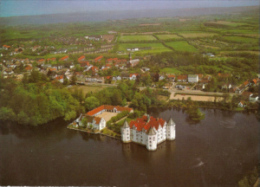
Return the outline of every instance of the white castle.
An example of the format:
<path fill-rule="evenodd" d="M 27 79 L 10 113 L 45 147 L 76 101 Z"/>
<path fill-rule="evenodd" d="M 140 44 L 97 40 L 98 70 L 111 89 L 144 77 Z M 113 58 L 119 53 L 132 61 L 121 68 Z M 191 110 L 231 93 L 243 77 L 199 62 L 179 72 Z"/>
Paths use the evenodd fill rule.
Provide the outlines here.
<path fill-rule="evenodd" d="M 153 151 L 157 149 L 157 144 L 159 144 L 166 140 L 174 140 L 175 138 L 175 124 L 171 117 L 168 123 L 164 120 L 161 118 L 156 118 L 144 115 L 142 118 L 136 118 L 138 119 L 134 121 L 130 121 L 130 126 L 127 121 L 125 121 L 121 129 L 121 134 L 123 143 L 135 142 L 136 143 L 143 145 L 145 145 L 148 150 Z"/>

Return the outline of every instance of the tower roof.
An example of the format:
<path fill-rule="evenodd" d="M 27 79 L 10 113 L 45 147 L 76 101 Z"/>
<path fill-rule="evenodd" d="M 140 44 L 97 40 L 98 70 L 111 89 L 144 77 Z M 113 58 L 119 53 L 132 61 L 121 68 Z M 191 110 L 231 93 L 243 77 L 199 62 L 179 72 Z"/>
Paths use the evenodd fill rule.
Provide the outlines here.
<path fill-rule="evenodd" d="M 122 127 L 123 128 L 130 128 L 128 123 L 125 119 L 125 121 Z"/>
<path fill-rule="evenodd" d="M 167 125 L 170 126 L 174 126 L 175 124 L 175 123 L 172 119 L 171 117 Z"/>
<path fill-rule="evenodd" d="M 156 135 L 156 133 L 153 127 L 151 127 L 148 132 L 148 135 Z"/>

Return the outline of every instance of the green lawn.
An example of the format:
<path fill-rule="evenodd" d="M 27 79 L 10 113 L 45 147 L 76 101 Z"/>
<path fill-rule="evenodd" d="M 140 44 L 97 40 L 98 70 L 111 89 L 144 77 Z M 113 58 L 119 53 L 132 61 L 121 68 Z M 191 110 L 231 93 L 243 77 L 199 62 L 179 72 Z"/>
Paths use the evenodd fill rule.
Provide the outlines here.
<path fill-rule="evenodd" d="M 157 40 L 154 36 L 150 35 L 126 35 L 124 36 L 120 36 L 119 41 L 122 42 L 128 42 L 143 41 L 155 41 Z"/>
<path fill-rule="evenodd" d="M 175 34 L 164 34 L 162 35 L 155 35 L 161 40 L 172 40 L 181 39 L 181 37 Z"/>
<path fill-rule="evenodd" d="M 194 47 L 195 46 L 190 45 L 185 41 L 178 41 L 174 42 L 167 42 L 166 45 L 172 47 L 174 50 L 179 51 L 195 52 L 199 51 Z"/>
<path fill-rule="evenodd" d="M 182 72 L 175 68 L 164 68 L 160 70 L 162 71 L 161 72 L 173 74 L 181 74 Z"/>
<path fill-rule="evenodd" d="M 127 44 L 119 44 L 118 50 L 121 51 L 127 52 L 127 49 L 130 48 L 138 48 L 141 50 L 138 51 L 134 53 L 140 54 L 149 53 L 156 53 L 163 52 L 172 51 L 172 50 L 164 46 L 160 43 L 131 43 Z M 141 48 L 148 48 L 146 49 L 142 49 L 144 50 L 140 49 Z"/>

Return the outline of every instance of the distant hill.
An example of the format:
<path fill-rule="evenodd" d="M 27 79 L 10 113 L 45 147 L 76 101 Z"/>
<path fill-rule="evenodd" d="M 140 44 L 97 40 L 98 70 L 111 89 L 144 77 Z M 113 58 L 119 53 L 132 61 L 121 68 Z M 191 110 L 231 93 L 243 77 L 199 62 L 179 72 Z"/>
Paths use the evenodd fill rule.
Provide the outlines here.
<path fill-rule="evenodd" d="M 259 6 L 251 6 L 249 7 L 221 7 L 203 8 L 181 9 L 154 10 L 149 10 L 119 11 L 121 10 L 115 11 L 105 11 L 87 12 L 64 14 L 55 14 L 43 15 L 11 17 L 4 17 L 0 18 L 0 25 L 13 26 L 17 25 L 38 24 L 48 24 L 59 23 L 82 22 L 93 22 L 111 20 L 128 19 L 132 18 L 157 17 L 165 17 L 188 16 L 193 16 L 215 14 L 226 14 L 239 13 L 246 12 L 259 11 Z"/>

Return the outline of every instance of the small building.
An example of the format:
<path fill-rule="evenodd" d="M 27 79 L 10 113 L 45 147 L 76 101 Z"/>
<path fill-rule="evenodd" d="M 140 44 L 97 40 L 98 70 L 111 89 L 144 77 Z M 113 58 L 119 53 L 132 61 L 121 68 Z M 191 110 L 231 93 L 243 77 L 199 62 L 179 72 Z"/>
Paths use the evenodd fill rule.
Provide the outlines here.
<path fill-rule="evenodd" d="M 249 97 L 249 102 L 252 102 L 253 103 L 258 101 L 259 97 L 259 95 L 257 94 L 251 94 Z"/>
<path fill-rule="evenodd" d="M 78 58 L 78 62 L 80 62 L 85 60 L 85 56 L 82 56 Z"/>
<path fill-rule="evenodd" d="M 133 109 L 128 107 L 115 106 L 109 105 L 103 105 L 99 106 L 99 107 L 92 110 L 87 113 L 87 115 L 94 116 L 96 116 L 102 114 L 104 112 L 121 113 L 119 112 L 125 111 L 129 111 L 130 113 L 133 112 Z"/>
<path fill-rule="evenodd" d="M 188 82 L 191 83 L 197 83 L 199 80 L 199 76 L 194 74 L 195 75 L 189 74 L 188 77 Z"/>
<path fill-rule="evenodd" d="M 186 75 L 181 75 L 177 76 L 177 81 L 180 82 L 187 82 L 188 78 L 188 76 Z"/>
<path fill-rule="evenodd" d="M 244 108 L 246 106 L 245 101 L 241 101 L 238 103 L 238 107 Z"/>
<path fill-rule="evenodd" d="M 154 151 L 157 149 L 157 145 L 165 141 L 166 140 L 174 140 L 175 138 L 175 124 L 171 118 L 168 123 L 164 120 L 161 118 L 155 118 L 151 116 L 147 115 L 145 115 L 142 117 L 137 119 L 130 122 L 130 124 L 129 125 L 127 121 L 125 121 L 121 129 L 121 135 L 123 143 L 135 142 L 136 143 L 146 146 L 146 148 L 150 151 Z"/>

